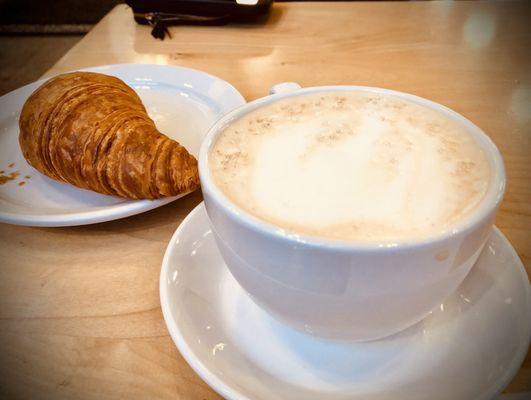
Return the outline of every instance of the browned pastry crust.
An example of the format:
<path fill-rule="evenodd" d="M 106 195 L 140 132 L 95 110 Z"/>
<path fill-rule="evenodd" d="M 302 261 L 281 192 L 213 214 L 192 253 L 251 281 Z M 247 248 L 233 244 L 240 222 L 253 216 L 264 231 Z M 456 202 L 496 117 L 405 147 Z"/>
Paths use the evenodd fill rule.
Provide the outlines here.
<path fill-rule="evenodd" d="M 29 163 L 40 172 L 56 180 L 67 182 L 78 187 L 102 193 L 133 199 L 154 199 L 178 194 L 194 190 L 200 186 L 196 159 L 183 147 L 157 130 L 136 93 L 120 79 L 102 74 L 86 72 L 75 72 L 61 75 L 51 79 L 40 87 L 28 98 L 22 110 L 19 122 L 20 129 L 19 142 L 24 156 Z"/>

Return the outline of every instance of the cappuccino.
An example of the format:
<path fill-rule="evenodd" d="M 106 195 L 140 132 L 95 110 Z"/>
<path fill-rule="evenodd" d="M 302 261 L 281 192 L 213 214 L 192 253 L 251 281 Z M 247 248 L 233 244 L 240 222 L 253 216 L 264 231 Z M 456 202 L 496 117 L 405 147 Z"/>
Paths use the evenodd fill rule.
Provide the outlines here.
<path fill-rule="evenodd" d="M 465 128 L 439 112 L 393 95 L 376 94 L 368 91 L 330 91 L 285 98 L 250 112 L 232 123 L 219 135 L 209 154 L 209 167 L 216 186 L 236 205 L 247 212 L 292 234 L 301 234 L 348 241 L 387 242 L 419 239 L 449 230 L 479 206 L 489 187 L 491 170 L 485 153 Z"/>

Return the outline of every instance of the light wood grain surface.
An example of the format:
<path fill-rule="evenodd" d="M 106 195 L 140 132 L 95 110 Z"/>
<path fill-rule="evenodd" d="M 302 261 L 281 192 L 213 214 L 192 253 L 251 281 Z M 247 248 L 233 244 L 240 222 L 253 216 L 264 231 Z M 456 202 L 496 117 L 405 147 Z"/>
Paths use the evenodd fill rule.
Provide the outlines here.
<path fill-rule="evenodd" d="M 171 27 L 172 40 L 156 41 L 150 36 L 148 27 L 134 25 L 130 8 L 119 5 L 47 73 L 51 75 L 78 68 L 113 63 L 151 63 L 179 65 L 203 70 L 231 82 L 249 100 L 265 95 L 272 84 L 284 81 L 296 81 L 304 86 L 332 84 L 357 84 L 392 88 L 423 96 L 453 108 L 483 128 L 497 144 L 504 156 L 508 178 L 507 193 L 496 222 L 517 250 L 529 274 L 531 270 L 531 70 L 531 3 L 460 2 L 350 3 L 276 3 L 267 21 L 257 26 L 233 25 L 222 27 Z M 0 396 L 17 399 L 58 399 L 65 398 L 108 399 L 129 398 L 215 399 L 217 395 L 188 367 L 167 334 L 159 306 L 158 287 L 159 270 L 166 244 L 184 216 L 202 199 L 197 192 L 168 206 L 123 220 L 83 227 L 47 229 L 0 225 Z M 507 392 L 531 391 L 531 359 L 529 355 Z"/>

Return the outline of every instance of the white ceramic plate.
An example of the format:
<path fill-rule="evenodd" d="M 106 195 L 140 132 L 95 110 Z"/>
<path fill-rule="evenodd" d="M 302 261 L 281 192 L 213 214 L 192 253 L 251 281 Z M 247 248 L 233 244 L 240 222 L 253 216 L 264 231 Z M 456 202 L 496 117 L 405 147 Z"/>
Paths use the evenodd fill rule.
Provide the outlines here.
<path fill-rule="evenodd" d="M 162 311 L 171 336 L 188 363 L 213 389 L 228 399 L 303 399 L 352 400 L 437 399 L 470 400 L 491 399 L 501 392 L 516 373 L 527 352 L 531 331 L 531 299 L 528 279 L 522 264 L 511 245 L 498 229 L 494 229 L 485 248 L 473 270 L 455 294 L 422 322 L 398 334 L 377 341 L 352 344 L 324 340 L 293 330 L 275 320 L 256 305 L 236 282 L 224 264 L 216 247 L 204 207 L 202 203 L 184 220 L 170 241 L 162 265 L 160 285 Z"/>
<path fill-rule="evenodd" d="M 112 220 L 140 213 L 164 205 L 184 195 L 156 200 L 140 200 L 134 201 L 92 192 L 50 179 L 29 166 L 23 157 L 18 142 L 18 120 L 22 106 L 29 95 L 46 80 L 42 80 L 23 87 L 0 98 L 0 168 L 6 175 L 17 170 L 20 174 L 19 178 L 0 185 L 0 222 L 34 226 L 66 226 L 87 224 Z M 237 90 L 228 83 L 208 74 L 187 68 L 159 65 L 121 64 L 84 69 L 119 77 L 136 90 L 160 131 L 179 142 L 197 157 L 202 139 L 212 124 L 229 111 L 244 104 L 245 100 Z M 26 175 L 30 176 L 22 187 L 18 184 Z"/>

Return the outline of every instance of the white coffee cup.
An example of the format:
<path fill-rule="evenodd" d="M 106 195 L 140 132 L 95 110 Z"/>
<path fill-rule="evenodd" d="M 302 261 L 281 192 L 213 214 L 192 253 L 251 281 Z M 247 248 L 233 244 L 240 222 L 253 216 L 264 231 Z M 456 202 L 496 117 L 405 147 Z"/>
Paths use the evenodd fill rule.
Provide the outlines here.
<path fill-rule="evenodd" d="M 283 84 L 278 87 L 280 92 L 251 102 L 227 114 L 210 129 L 201 147 L 199 159 L 199 170 L 205 204 L 215 238 L 221 254 L 232 274 L 254 301 L 276 318 L 297 329 L 319 336 L 336 339 L 357 341 L 381 338 L 402 330 L 420 321 L 452 294 L 465 278 L 476 261 L 490 234 L 495 214 L 501 202 L 505 187 L 505 173 L 502 158 L 494 143 L 475 125 L 459 114 L 437 103 L 409 94 L 385 89 L 356 86 L 331 86 L 300 89 L 296 84 Z M 386 244 L 343 242 L 289 234 L 282 229 L 257 218 L 233 204 L 214 183 L 209 166 L 209 152 L 217 137 L 231 122 L 252 111 L 283 98 L 300 94 L 327 91 L 361 91 L 385 94 L 391 94 L 438 111 L 460 124 L 475 138 L 486 154 L 492 170 L 492 180 L 484 199 L 475 211 L 459 223 L 450 232 L 417 240 Z"/>

